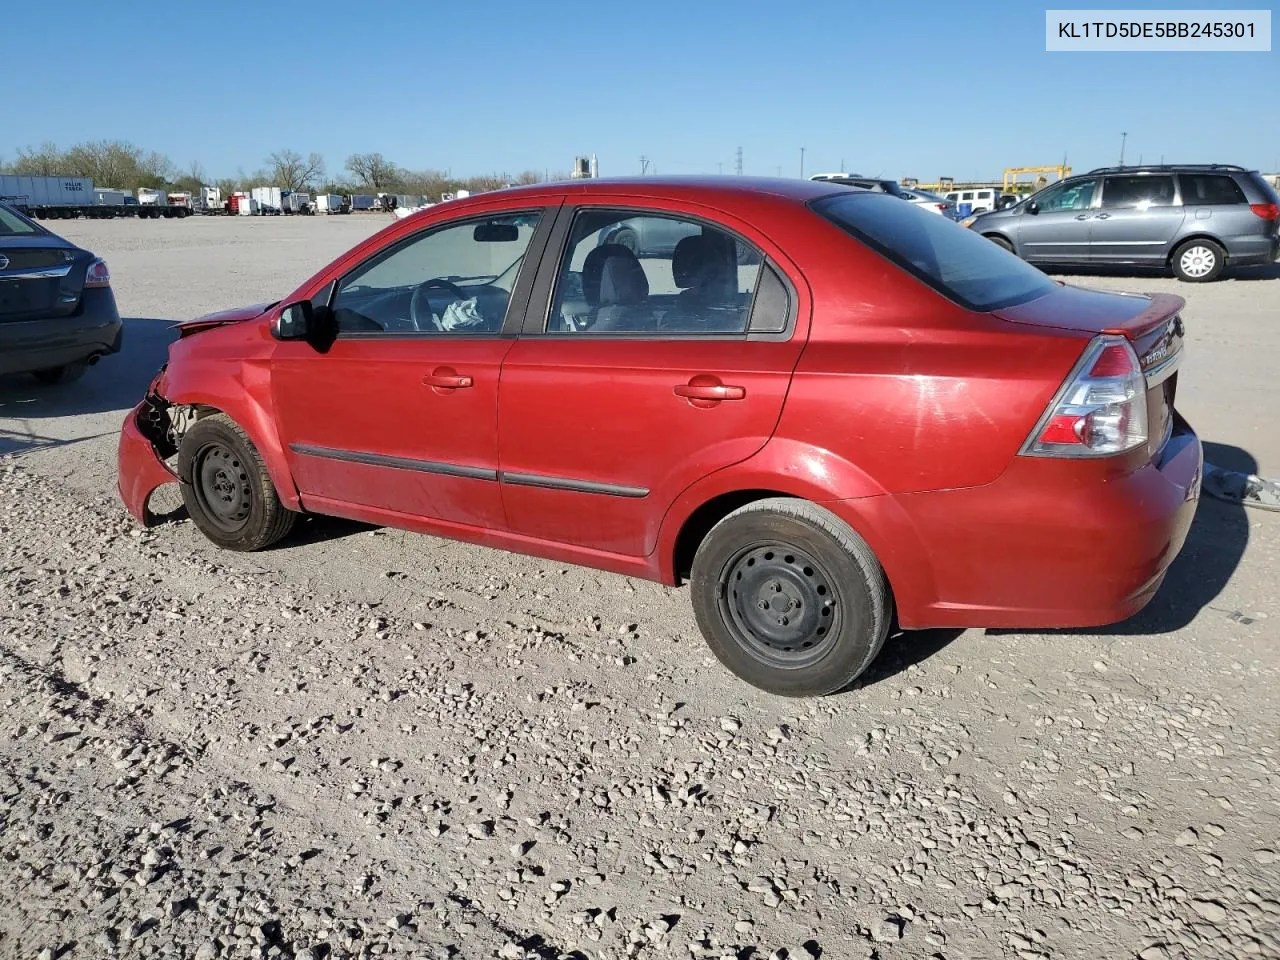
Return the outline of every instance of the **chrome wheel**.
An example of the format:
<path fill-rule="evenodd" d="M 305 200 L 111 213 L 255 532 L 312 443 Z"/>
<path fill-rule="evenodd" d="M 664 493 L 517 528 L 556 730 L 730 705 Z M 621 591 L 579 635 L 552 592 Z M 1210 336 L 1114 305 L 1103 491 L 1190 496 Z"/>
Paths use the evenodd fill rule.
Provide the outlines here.
<path fill-rule="evenodd" d="M 1179 259 L 1179 265 L 1183 274 L 1189 277 L 1197 279 L 1208 275 L 1213 271 L 1217 263 L 1217 258 L 1215 252 L 1206 246 L 1197 244 L 1190 247 L 1183 251 Z"/>

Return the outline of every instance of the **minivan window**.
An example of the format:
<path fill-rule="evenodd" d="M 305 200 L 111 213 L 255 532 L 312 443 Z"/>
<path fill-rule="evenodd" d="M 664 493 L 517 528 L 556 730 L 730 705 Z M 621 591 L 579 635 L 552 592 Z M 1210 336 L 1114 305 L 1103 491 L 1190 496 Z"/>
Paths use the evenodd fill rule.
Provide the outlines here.
<path fill-rule="evenodd" d="M 1243 204 L 1247 201 L 1244 193 L 1230 176 L 1215 174 L 1191 174 L 1183 173 L 1179 175 L 1184 205 L 1191 204 Z"/>
<path fill-rule="evenodd" d="M 1038 298 L 1056 289 L 1054 283 L 1044 273 L 987 239 L 951 221 L 885 195 L 868 193 L 828 196 L 810 204 L 816 212 L 960 305 L 976 311 L 988 311 Z"/>
<path fill-rule="evenodd" d="M 1103 193 L 1102 204 L 1103 208 L 1134 208 L 1142 210 L 1155 206 L 1167 206 L 1173 204 L 1174 194 L 1174 184 L 1172 176 L 1158 176 L 1136 175 L 1134 176 L 1111 176 L 1106 178 Z"/>
<path fill-rule="evenodd" d="M 1077 181 L 1060 183 L 1049 187 L 1033 198 L 1039 212 L 1046 212 L 1087 209 L 1091 204 L 1097 180 L 1089 179 Z"/>

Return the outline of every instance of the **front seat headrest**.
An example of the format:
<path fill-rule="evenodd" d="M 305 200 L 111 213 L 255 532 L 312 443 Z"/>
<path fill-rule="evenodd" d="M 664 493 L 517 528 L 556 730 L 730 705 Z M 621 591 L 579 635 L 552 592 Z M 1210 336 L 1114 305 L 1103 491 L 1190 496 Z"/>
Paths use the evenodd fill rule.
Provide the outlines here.
<path fill-rule="evenodd" d="M 617 244 L 605 244 L 592 250 L 585 259 L 582 270 L 583 297 L 590 306 L 641 303 L 649 294 L 649 285 L 639 260 L 627 247 Z"/>

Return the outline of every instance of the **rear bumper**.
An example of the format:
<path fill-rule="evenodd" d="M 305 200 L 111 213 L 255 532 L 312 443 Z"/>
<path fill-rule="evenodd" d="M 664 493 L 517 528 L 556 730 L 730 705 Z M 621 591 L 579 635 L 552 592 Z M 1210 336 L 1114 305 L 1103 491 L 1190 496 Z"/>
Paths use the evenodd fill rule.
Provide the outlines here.
<path fill-rule="evenodd" d="M 1249 235 L 1223 238 L 1230 265 L 1264 265 L 1275 261 L 1280 255 L 1280 236 Z"/>
<path fill-rule="evenodd" d="M 123 327 L 111 288 L 85 290 L 79 311 L 72 316 L 30 320 L 0 322 L 0 374 L 22 373 L 62 366 L 119 351 L 122 345 Z"/>
<path fill-rule="evenodd" d="M 1115 623 L 1136 614 L 1153 598 L 1185 540 L 1198 503 L 1203 460 L 1200 440 L 1179 416 L 1159 459 L 1125 476 L 1105 478 L 1080 463 L 1020 457 L 1001 478 L 988 486 L 898 497 L 918 536 L 925 570 L 898 574 L 913 579 L 900 591 L 899 618 L 904 627 L 1082 628 Z"/>
<path fill-rule="evenodd" d="M 151 526 L 156 519 L 147 507 L 150 495 L 163 484 L 177 482 L 178 478 L 161 460 L 152 443 L 139 429 L 138 418 L 146 406 L 145 401 L 132 409 L 124 420 L 118 445 L 118 470 L 117 487 L 121 500 L 128 511 L 142 526 Z"/>

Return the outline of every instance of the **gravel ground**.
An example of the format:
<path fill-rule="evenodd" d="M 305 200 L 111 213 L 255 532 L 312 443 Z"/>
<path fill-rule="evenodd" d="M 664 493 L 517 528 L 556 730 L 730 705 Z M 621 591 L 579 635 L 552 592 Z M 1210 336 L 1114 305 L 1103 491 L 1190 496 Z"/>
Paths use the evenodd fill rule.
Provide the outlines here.
<path fill-rule="evenodd" d="M 811 702 L 768 698 L 726 675 L 699 640 L 684 592 L 593 571 L 334 520 L 308 519 L 281 548 L 252 556 L 217 552 L 186 522 L 138 531 L 114 498 L 114 431 L 165 355 L 166 321 L 281 295 L 387 217 L 60 224 L 60 231 L 109 258 L 130 344 L 68 388 L 39 388 L 20 378 L 0 380 L 0 880 L 14 894 L 0 905 L 0 957 L 500 957 L 919 958 L 1280 957 L 1280 806 L 1277 703 L 1280 517 L 1204 500 L 1187 546 L 1157 600 L 1133 622 L 1088 634 L 928 633 L 895 638 L 853 693 Z M 1191 347 L 1179 399 L 1216 462 L 1280 471 L 1280 432 L 1274 428 L 1280 276 L 1275 271 L 1201 287 L 1154 277 L 1075 277 L 1072 282 L 1186 295 Z"/>

